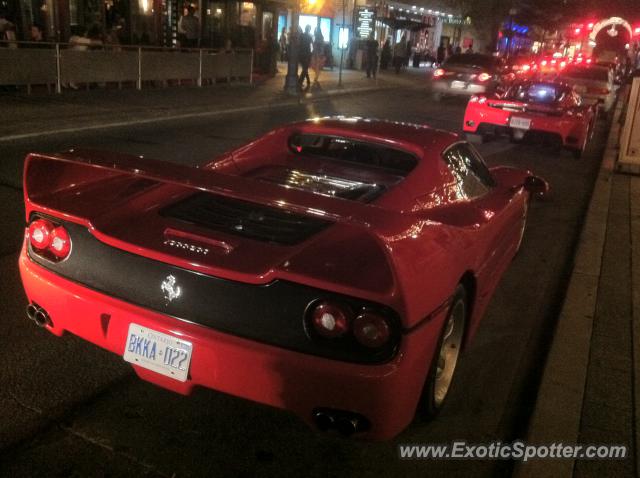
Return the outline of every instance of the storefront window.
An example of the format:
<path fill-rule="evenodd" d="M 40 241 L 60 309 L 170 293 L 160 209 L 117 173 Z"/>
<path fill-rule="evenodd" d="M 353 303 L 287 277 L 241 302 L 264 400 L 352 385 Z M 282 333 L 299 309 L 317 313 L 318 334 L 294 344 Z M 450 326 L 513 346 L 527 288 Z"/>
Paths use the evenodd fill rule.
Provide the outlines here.
<path fill-rule="evenodd" d="M 221 2 L 214 2 L 210 1 L 207 10 L 207 19 L 206 23 L 208 31 L 210 46 L 212 47 L 219 48 L 224 46 L 224 34 L 223 30 L 224 26 L 225 8 L 225 4 Z"/>
<path fill-rule="evenodd" d="M 329 42 L 331 37 L 331 19 L 329 18 L 320 18 L 320 29 L 322 33 L 325 42 Z"/>
<path fill-rule="evenodd" d="M 263 12 L 262 27 L 262 38 L 263 40 L 267 39 L 267 35 L 271 32 L 272 37 L 273 36 L 273 32 L 274 16 L 272 12 Z"/>
<path fill-rule="evenodd" d="M 318 17 L 314 15 L 302 15 L 302 13 L 299 17 L 299 25 L 302 31 L 306 31 L 306 29 L 307 25 L 311 27 L 311 34 L 313 35 L 314 32 L 317 25 L 317 21 Z"/>
<path fill-rule="evenodd" d="M 256 8 L 254 3 L 250 2 L 240 2 L 240 19 L 239 23 L 241 26 L 245 26 L 256 27 Z"/>

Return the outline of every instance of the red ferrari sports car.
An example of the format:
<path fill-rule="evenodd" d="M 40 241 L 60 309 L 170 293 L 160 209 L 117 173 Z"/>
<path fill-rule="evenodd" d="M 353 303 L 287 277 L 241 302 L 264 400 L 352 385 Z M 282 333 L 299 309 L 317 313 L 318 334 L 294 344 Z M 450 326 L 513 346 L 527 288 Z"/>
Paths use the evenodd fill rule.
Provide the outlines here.
<path fill-rule="evenodd" d="M 572 151 L 576 158 L 580 158 L 593 134 L 597 111 L 595 105 L 583 104 L 581 98 L 570 85 L 557 82 L 544 82 L 526 81 L 515 83 L 500 94 L 493 96 L 474 96 L 468 101 L 462 129 L 468 134 L 469 141 L 483 141 L 495 134 L 508 133 L 517 141 L 528 135 L 539 135 L 556 140 L 556 143 Z"/>
<path fill-rule="evenodd" d="M 57 336 L 68 331 L 123 357 L 141 378 L 185 395 L 197 387 L 206 387 L 292 411 L 316 427 L 378 439 L 392 438 L 411 422 L 416 410 L 433 416 L 446 398 L 460 351 L 474 333 L 493 292 L 521 243 L 530 197 L 546 193 L 547 183 L 526 171 L 503 167 L 488 169 L 474 148 L 456 135 L 425 126 L 359 119 L 325 118 L 284 126 L 199 168 L 119 154 L 73 150 L 56 155 L 30 154 L 25 161 L 24 182 L 27 226 L 19 266 L 28 299 L 27 316 Z"/>

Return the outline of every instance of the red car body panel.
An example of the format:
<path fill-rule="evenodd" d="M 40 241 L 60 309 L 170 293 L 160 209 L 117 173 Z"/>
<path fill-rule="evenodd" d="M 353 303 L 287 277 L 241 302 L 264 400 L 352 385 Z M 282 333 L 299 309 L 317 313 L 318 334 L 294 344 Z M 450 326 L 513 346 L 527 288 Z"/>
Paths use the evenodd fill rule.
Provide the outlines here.
<path fill-rule="evenodd" d="M 459 140 L 455 135 L 421 126 L 358 120 L 327 119 L 290 125 L 275 131 L 198 169 L 112 153 L 74 151 L 53 155 L 30 154 L 25 162 L 24 185 L 27 223 L 37 213 L 83 226 L 96 241 L 113 249 L 209 276 L 245 284 L 265 285 L 278 281 L 286 281 L 381 304 L 398 313 L 402 335 L 397 353 L 387 362 L 379 364 L 352 363 L 312 355 L 239 337 L 135 305 L 56 274 L 30 256 L 28 231 L 18 265 L 29 301 L 46 309 L 53 321 L 47 328 L 56 335 L 70 332 L 122 356 L 129 326 L 132 322 L 194 343 L 189 379 L 183 383 L 134 365 L 138 376 L 184 395 L 199 385 L 293 411 L 311 424 L 313 408 L 328 407 L 362 414 L 373 422 L 367 437 L 386 440 L 401 431 L 412 419 L 436 346 L 452 292 L 465 276 L 473 285 L 467 341 L 471 338 L 501 276 L 516 252 L 529 194 L 521 185 L 530 173 L 506 167 L 492 170 L 497 185 L 485 195 L 472 201 L 455 200 L 456 181 L 440 154 Z M 408 176 L 370 204 L 319 195 L 270 183 L 244 175 L 259 163 L 295 164 L 301 160 L 289 150 L 288 139 L 297 132 L 348 138 L 397 148 L 412 153 L 419 161 Z M 196 191 L 241 199 L 334 222 L 330 227 L 296 245 L 272 244 L 192 226 L 176 228 L 158 213 L 160 207 Z M 167 237 L 185 237 L 212 250 L 207 256 L 166 246 Z"/>

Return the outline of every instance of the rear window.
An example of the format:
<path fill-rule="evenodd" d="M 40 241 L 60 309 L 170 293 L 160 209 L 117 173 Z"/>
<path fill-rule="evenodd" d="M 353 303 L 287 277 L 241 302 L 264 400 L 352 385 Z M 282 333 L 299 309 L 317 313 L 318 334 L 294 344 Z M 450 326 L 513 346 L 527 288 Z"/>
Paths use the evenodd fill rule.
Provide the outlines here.
<path fill-rule="evenodd" d="M 528 103 L 551 104 L 562 100 L 567 91 L 565 86 L 545 83 L 524 84 L 516 85 L 510 88 L 505 96 L 506 99 L 514 100 Z"/>
<path fill-rule="evenodd" d="M 571 78 L 608 82 L 609 78 L 609 70 L 605 68 L 590 68 L 570 67 L 565 70 L 562 75 L 563 76 Z"/>
<path fill-rule="evenodd" d="M 461 65 L 482 68 L 491 68 L 495 65 L 496 61 L 493 57 L 487 55 L 473 54 L 455 54 L 450 57 L 445 61 L 444 66 Z"/>
<path fill-rule="evenodd" d="M 417 164 L 417 159 L 410 153 L 376 144 L 368 143 L 340 137 L 308 134 L 296 134 L 291 137 L 289 144 L 291 150 L 296 154 L 320 157 L 357 164 L 369 168 L 379 168 L 403 177 L 409 174 Z"/>

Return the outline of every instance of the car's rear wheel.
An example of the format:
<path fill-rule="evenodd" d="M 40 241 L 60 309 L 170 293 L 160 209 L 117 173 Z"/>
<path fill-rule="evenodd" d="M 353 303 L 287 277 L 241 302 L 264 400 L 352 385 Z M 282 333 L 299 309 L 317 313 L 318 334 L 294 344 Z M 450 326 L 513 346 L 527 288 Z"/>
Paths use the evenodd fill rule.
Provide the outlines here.
<path fill-rule="evenodd" d="M 433 418 L 441 409 L 449 393 L 456 369 L 463 341 L 467 318 L 467 294 L 463 285 L 459 284 L 455 292 L 443 326 L 441 330 L 439 340 L 423 390 L 418 412 L 420 417 L 424 419 Z"/>

